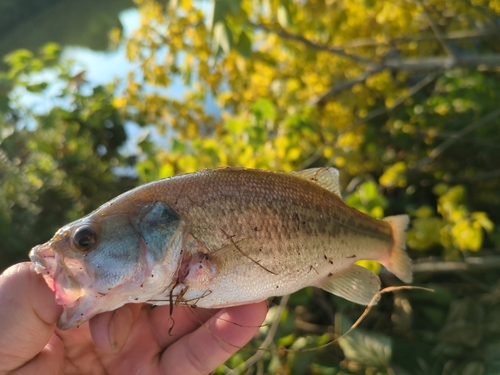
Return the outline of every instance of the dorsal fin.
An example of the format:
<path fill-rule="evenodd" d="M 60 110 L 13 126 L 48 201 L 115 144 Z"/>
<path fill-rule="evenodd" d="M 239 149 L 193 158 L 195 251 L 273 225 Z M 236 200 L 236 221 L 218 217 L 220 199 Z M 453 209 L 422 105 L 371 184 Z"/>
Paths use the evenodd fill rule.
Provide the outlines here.
<path fill-rule="evenodd" d="M 341 197 L 339 182 L 339 172 L 337 169 L 330 167 L 322 167 L 318 168 L 313 168 L 300 171 L 289 172 L 298 177 L 305 179 L 310 180 L 316 183 L 322 187 L 332 192 Z"/>

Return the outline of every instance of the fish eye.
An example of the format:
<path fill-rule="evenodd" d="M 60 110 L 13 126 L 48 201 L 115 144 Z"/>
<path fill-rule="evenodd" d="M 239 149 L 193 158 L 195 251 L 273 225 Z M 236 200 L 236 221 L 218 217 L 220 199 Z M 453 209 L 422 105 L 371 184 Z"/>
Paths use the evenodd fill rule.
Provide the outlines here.
<path fill-rule="evenodd" d="M 73 243 L 77 250 L 85 252 L 92 250 L 97 242 L 98 237 L 96 231 L 89 226 L 82 226 L 75 231 L 73 235 Z"/>

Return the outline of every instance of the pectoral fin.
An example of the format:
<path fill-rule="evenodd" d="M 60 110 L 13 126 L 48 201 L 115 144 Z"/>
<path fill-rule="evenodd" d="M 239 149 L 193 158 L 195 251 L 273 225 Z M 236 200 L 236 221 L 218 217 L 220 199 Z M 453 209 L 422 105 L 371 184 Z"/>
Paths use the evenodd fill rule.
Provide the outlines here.
<path fill-rule="evenodd" d="M 363 267 L 354 264 L 345 270 L 327 277 L 319 282 L 317 286 L 331 293 L 356 303 L 364 305 L 369 305 L 374 296 L 378 294 L 381 285 L 379 277 L 367 269 Z M 375 303 L 379 302 L 377 297 L 374 302 Z"/>

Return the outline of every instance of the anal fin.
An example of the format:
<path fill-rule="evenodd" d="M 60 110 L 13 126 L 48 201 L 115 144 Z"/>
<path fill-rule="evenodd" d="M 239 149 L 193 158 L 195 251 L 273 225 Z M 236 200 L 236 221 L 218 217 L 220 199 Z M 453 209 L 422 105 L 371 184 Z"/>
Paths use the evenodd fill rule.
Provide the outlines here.
<path fill-rule="evenodd" d="M 375 295 L 379 293 L 381 284 L 379 277 L 372 272 L 365 268 L 354 264 L 353 263 L 350 267 L 338 273 L 336 273 L 321 280 L 317 285 L 319 287 L 326 291 L 356 303 L 363 305 L 369 305 Z M 377 297 L 374 302 L 375 303 L 379 302 Z"/>

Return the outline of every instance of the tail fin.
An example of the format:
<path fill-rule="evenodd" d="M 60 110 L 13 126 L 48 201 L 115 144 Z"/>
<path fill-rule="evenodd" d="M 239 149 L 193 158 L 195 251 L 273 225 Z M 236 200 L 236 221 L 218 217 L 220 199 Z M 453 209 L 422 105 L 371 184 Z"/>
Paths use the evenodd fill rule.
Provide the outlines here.
<path fill-rule="evenodd" d="M 406 253 L 405 250 L 406 237 L 405 232 L 409 223 L 409 219 L 408 215 L 399 215 L 395 216 L 390 216 L 383 219 L 385 221 L 391 226 L 393 235 L 394 245 L 391 251 L 388 262 L 384 265 L 391 273 L 395 274 L 398 278 L 407 283 L 412 282 L 412 277 L 411 260 Z"/>

